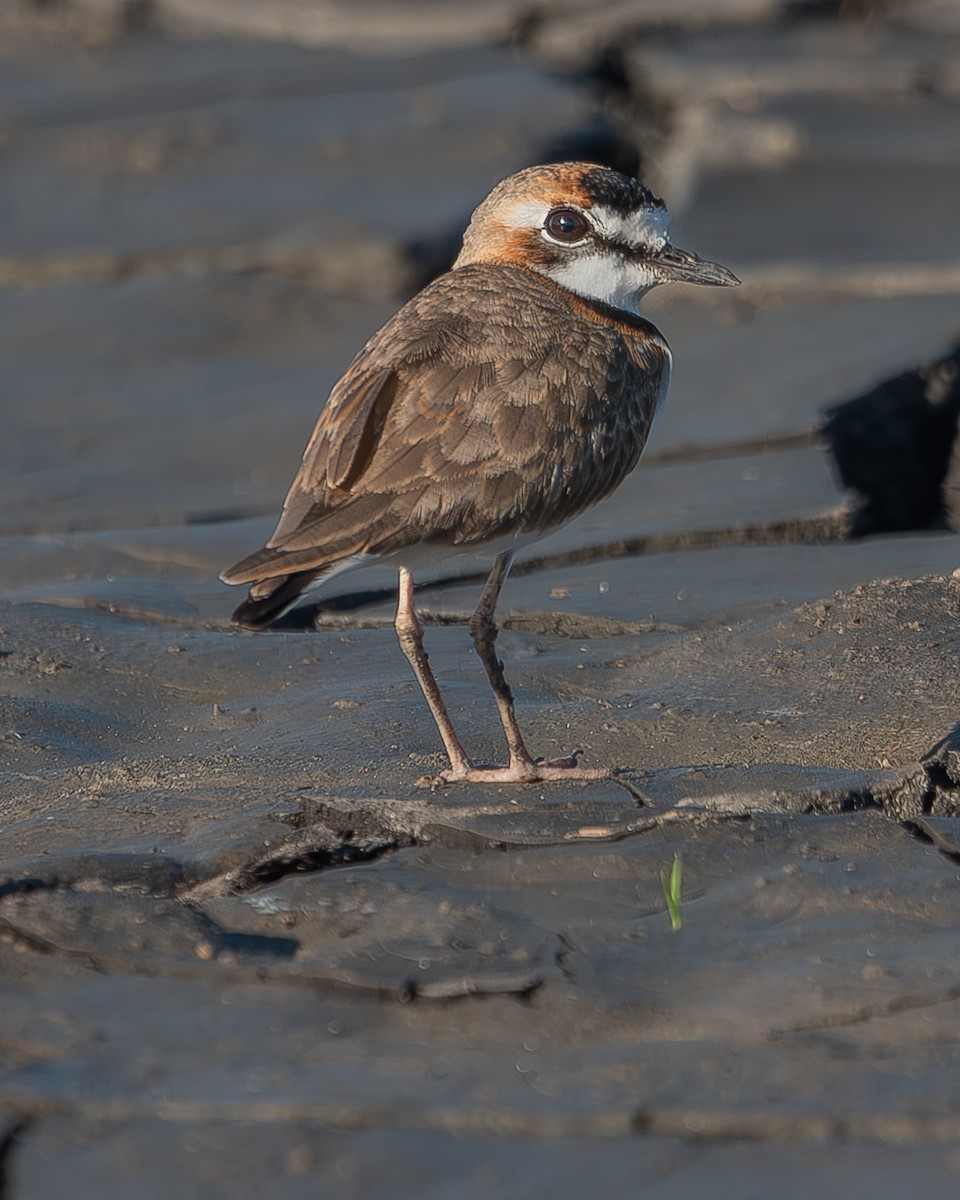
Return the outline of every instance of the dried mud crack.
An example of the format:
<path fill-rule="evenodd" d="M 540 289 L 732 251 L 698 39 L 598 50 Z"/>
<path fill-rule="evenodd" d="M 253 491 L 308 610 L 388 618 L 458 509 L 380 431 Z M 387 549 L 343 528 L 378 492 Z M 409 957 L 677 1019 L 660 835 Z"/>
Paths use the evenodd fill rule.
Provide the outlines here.
<path fill-rule="evenodd" d="M 771 1029 L 767 1035 L 773 1041 L 796 1035 L 849 1028 L 862 1025 L 872 1021 L 888 1019 L 901 1014 L 922 1011 L 944 1005 L 955 1004 L 960 998 L 960 984 L 940 990 L 924 991 L 898 995 L 884 1003 L 863 1005 L 857 1008 L 852 1014 L 830 1018 L 826 1017 L 816 1021 L 802 1022 L 786 1027 Z"/>
<path fill-rule="evenodd" d="M 758 1111 L 734 1112 L 681 1108 L 672 1110 L 643 1110 L 633 1117 L 633 1131 L 639 1135 L 675 1137 L 689 1143 L 746 1142 L 771 1143 L 788 1141 L 817 1145 L 827 1145 L 852 1139 L 862 1139 L 874 1143 L 949 1142 L 960 1136 L 960 1118 L 949 1116 L 874 1114 L 843 1116 L 808 1114 L 782 1114 Z"/>
<path fill-rule="evenodd" d="M 210 0 L 204 32 L 182 2 L 17 5 L 0 15 L 4 230 L 0 279 L 9 402 L 0 430 L 16 467 L 5 475 L 2 643 L 0 950 L 0 1198 L 157 1190 L 362 1194 L 527 1187 L 538 1194 L 622 1193 L 624 1179 L 685 1193 L 838 1195 L 854 1178 L 866 1193 L 956 1195 L 960 779 L 957 542 L 949 533 L 868 537 L 817 441 L 824 409 L 934 357 L 955 335 L 958 258 L 928 259 L 955 231 L 958 33 L 917 6 L 795 4 L 644 13 L 639 5 L 447 5 L 405 17 L 396 5 L 287 3 L 298 45 L 267 5 Z M 440 762 L 433 729 L 393 642 L 389 576 L 352 576 L 357 591 L 290 614 L 272 638 L 232 636 L 215 571 L 263 536 L 321 397 L 402 294 L 448 264 L 464 219 L 485 187 L 540 154 L 635 168 L 672 207 L 678 239 L 743 275 L 738 295 L 665 288 L 647 310 L 677 350 L 673 397 L 639 473 L 587 522 L 561 531 L 514 570 L 503 650 L 531 748 L 550 757 L 578 745 L 621 773 L 596 787 L 414 789 Z M 493 761 L 502 747 L 477 663 L 460 631 L 486 571 L 423 589 L 431 652 L 473 754 Z M 916 493 L 899 446 L 914 424 L 885 422 L 895 452 L 876 474 Z M 681 857 L 680 930 L 668 918 L 663 879 Z M 934 405 L 947 379 L 929 365 L 915 372 Z M 955 432 L 946 400 L 932 440 L 942 450 Z M 369 44 L 380 20 L 393 20 L 387 53 Z M 937 483 L 923 451 L 910 459 L 924 482 Z M 901 219 L 924 196 L 923 224 Z"/>

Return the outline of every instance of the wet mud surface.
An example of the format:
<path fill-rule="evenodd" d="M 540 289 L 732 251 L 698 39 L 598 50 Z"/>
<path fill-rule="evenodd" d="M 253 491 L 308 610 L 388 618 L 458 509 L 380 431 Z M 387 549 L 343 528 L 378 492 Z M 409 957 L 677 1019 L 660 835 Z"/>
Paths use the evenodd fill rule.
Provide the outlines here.
<path fill-rule="evenodd" d="M 960 867 L 960 553 L 953 465 L 929 527 L 854 538 L 858 498 L 844 491 L 819 433 L 827 411 L 952 350 L 960 327 L 955 205 L 960 24 L 936 7 L 842 19 L 777 4 L 721 4 L 706 28 L 693 6 L 560 5 L 533 21 L 515 4 L 332 5 L 323 24 L 309 6 L 219 5 L 74 3 L 0 13 L 0 443 L 0 1198 L 298 1195 L 520 1197 L 642 1191 L 645 1196 L 952 1197 L 957 1193 Z M 674 389 L 639 470 L 610 501 L 525 552 L 502 596 L 500 646 L 532 751 L 616 767 L 608 781 L 530 787 L 420 786 L 443 766 L 435 730 L 394 638 L 391 571 L 349 575 L 265 634 L 241 635 L 227 621 L 236 598 L 215 575 L 267 536 L 319 405 L 356 349 L 448 251 L 469 210 L 496 179 L 563 146 L 635 159 L 672 206 L 676 241 L 730 264 L 745 286 L 721 296 L 664 288 L 647 307 L 675 348 Z M 419 588 L 430 653 L 467 747 L 481 762 L 501 757 L 497 718 L 466 628 L 487 563 Z M 682 929 L 672 930 L 661 876 L 681 856 Z M 923 222 L 902 219 L 919 194 Z"/>

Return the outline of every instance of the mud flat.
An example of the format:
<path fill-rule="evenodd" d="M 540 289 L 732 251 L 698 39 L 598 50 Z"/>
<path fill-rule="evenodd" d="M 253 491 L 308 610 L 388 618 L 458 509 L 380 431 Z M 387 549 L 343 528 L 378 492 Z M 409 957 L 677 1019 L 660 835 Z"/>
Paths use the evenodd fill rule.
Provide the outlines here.
<path fill-rule="evenodd" d="M 517 4 L 325 4 L 177 3 L 78 2 L 5 9 L 0 19 L 0 341 L 4 366 L 0 415 L 0 1196 L 7 1200 L 130 1196 L 433 1196 L 570 1197 L 591 1189 L 648 1196 L 957 1195 L 960 869 L 960 540 L 947 509 L 932 527 L 851 539 L 851 510 L 818 433 L 825 411 L 949 350 L 960 330 L 954 203 L 960 135 L 960 28 L 937 6 L 839 20 L 771 2 L 723 2 L 705 27 L 695 5 L 557 4 L 535 21 Z M 611 501 L 528 551 L 503 595 L 501 647 L 532 749 L 618 767 L 604 783 L 514 789 L 417 786 L 441 765 L 435 731 L 393 637 L 390 572 L 359 573 L 256 638 L 233 632 L 217 572 L 266 535 L 320 402 L 358 345 L 447 254 L 470 208 L 500 175 L 556 152 L 638 163 L 672 205 L 677 241 L 729 263 L 746 282 L 735 296 L 662 291 L 649 306 L 677 356 L 672 398 L 640 469 Z M 479 585 L 465 577 L 424 584 L 429 648 L 468 747 L 481 760 L 499 756 L 496 719 L 464 626 Z M 660 878 L 683 859 L 682 929 L 672 930 Z"/>

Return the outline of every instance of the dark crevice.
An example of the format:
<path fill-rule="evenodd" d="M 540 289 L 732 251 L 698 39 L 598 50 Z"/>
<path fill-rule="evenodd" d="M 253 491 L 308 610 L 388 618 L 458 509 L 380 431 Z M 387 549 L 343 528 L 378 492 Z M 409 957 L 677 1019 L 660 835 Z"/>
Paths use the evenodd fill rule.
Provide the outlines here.
<path fill-rule="evenodd" d="M 555 963 L 558 969 L 566 980 L 573 981 L 575 977 L 572 969 L 568 964 L 567 959 L 576 952 L 576 948 L 565 934 L 558 932 L 557 936 L 560 944 L 555 954 Z"/>
<path fill-rule="evenodd" d="M 960 344 L 939 360 L 886 379 L 864 393 L 827 410 L 820 432 L 843 484 L 858 498 L 851 519 L 851 537 L 875 533 L 948 528 L 946 485 L 960 416 Z"/>
<path fill-rule="evenodd" d="M 852 790 L 837 801 L 831 799 L 826 802 L 819 800 L 813 800 L 801 810 L 802 815 L 834 815 L 838 813 L 843 814 L 870 810 L 875 811 L 885 811 L 886 805 L 867 787 L 862 790 Z"/>
<path fill-rule="evenodd" d="M 887 0 L 787 0 L 780 18 L 786 26 L 797 24 L 816 23 L 831 21 L 854 25 L 868 24 L 873 18 L 883 14 L 887 6 Z"/>
<path fill-rule="evenodd" d="M 914 817 L 909 816 L 900 821 L 903 829 L 923 844 L 933 846 L 949 861 L 960 864 L 960 838 L 954 840 L 947 834 L 941 835 L 936 826 L 926 826 L 922 817 L 941 817 L 956 818 L 960 813 L 960 785 L 943 762 L 935 759 L 924 763 L 923 767 L 927 782 L 927 788 L 919 798 L 919 813 Z"/>
<path fill-rule="evenodd" d="M 56 877 L 45 879 L 37 877 L 28 877 L 30 878 L 8 879 L 0 882 L 0 900 L 10 896 L 24 894 L 34 891 L 46 889 L 51 890 L 59 886 L 59 881 Z"/>
<path fill-rule="evenodd" d="M 929 807 L 924 808 L 924 813 L 933 813 L 937 806 L 937 801 L 950 794 L 956 797 L 958 803 L 960 803 L 960 786 L 945 763 L 936 760 L 924 762 L 924 769 L 927 776 L 929 787 Z"/>
<path fill-rule="evenodd" d="M 953 1116 L 936 1118 L 934 1123 L 924 1114 L 876 1113 L 848 1116 L 779 1110 L 772 1108 L 750 1111 L 680 1108 L 675 1109 L 641 1110 L 633 1115 L 632 1132 L 639 1136 L 676 1138 L 688 1144 L 714 1144 L 751 1142 L 805 1144 L 819 1147 L 855 1140 L 879 1143 L 924 1143 L 931 1140 L 951 1145 L 956 1139 L 960 1122 Z"/>
<path fill-rule="evenodd" d="M 935 840 L 918 822 L 908 819 L 901 823 L 904 830 L 919 841 L 927 845 L 936 847 L 943 856 L 956 863 L 960 863 L 960 850 L 952 850 L 938 844 Z"/>
<path fill-rule="evenodd" d="M 954 827 L 946 822 L 941 826 L 937 824 L 939 819 L 957 819 L 960 814 L 960 726 L 958 724 L 932 747 L 922 761 L 922 774 L 918 774 L 917 783 L 923 786 L 916 789 L 913 799 L 913 811 L 904 813 L 899 821 L 903 829 L 923 844 L 935 846 L 943 856 L 954 863 L 960 862 L 960 835 L 954 834 Z"/>
<path fill-rule="evenodd" d="M 926 830 L 920 822 L 925 817 L 960 817 L 960 785 L 948 765 L 938 755 L 951 752 L 957 733 L 955 729 L 949 734 L 922 759 L 916 771 L 904 778 L 899 786 L 891 789 L 882 783 L 849 792 L 840 805 L 812 803 L 805 811 L 809 814 L 879 810 L 899 824 L 904 830 L 925 843 L 935 845 L 948 857 L 960 861 L 960 840 L 956 853 Z"/>
<path fill-rule="evenodd" d="M 29 1127 L 29 1121 L 20 1121 L 12 1126 L 0 1142 L 0 1200 L 7 1200 L 11 1179 L 11 1162 L 13 1154 L 19 1143 L 19 1139 L 24 1135 Z"/>
<path fill-rule="evenodd" d="M 338 846 L 303 849 L 275 855 L 239 872 L 232 887 L 233 893 L 242 893 L 277 882 L 291 875 L 309 873 L 375 861 L 391 853 L 418 844 L 412 836 L 399 835 L 377 838 L 364 838 L 353 841 L 348 834 Z"/>
<path fill-rule="evenodd" d="M 943 771 L 939 764 L 924 764 L 924 774 L 926 778 L 926 787 L 918 799 L 921 815 L 930 815 L 933 811 L 934 802 L 937 792 L 937 777 Z"/>

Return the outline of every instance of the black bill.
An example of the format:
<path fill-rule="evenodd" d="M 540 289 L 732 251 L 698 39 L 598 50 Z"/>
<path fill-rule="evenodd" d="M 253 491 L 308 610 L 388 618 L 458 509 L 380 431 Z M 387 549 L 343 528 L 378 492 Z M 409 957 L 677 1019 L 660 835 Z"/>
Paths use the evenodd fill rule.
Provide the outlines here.
<path fill-rule="evenodd" d="M 736 286 L 741 282 L 735 274 L 721 264 L 701 259 L 695 254 L 668 243 L 653 257 L 652 262 L 658 269 L 665 280 L 680 281 L 709 286 Z"/>

